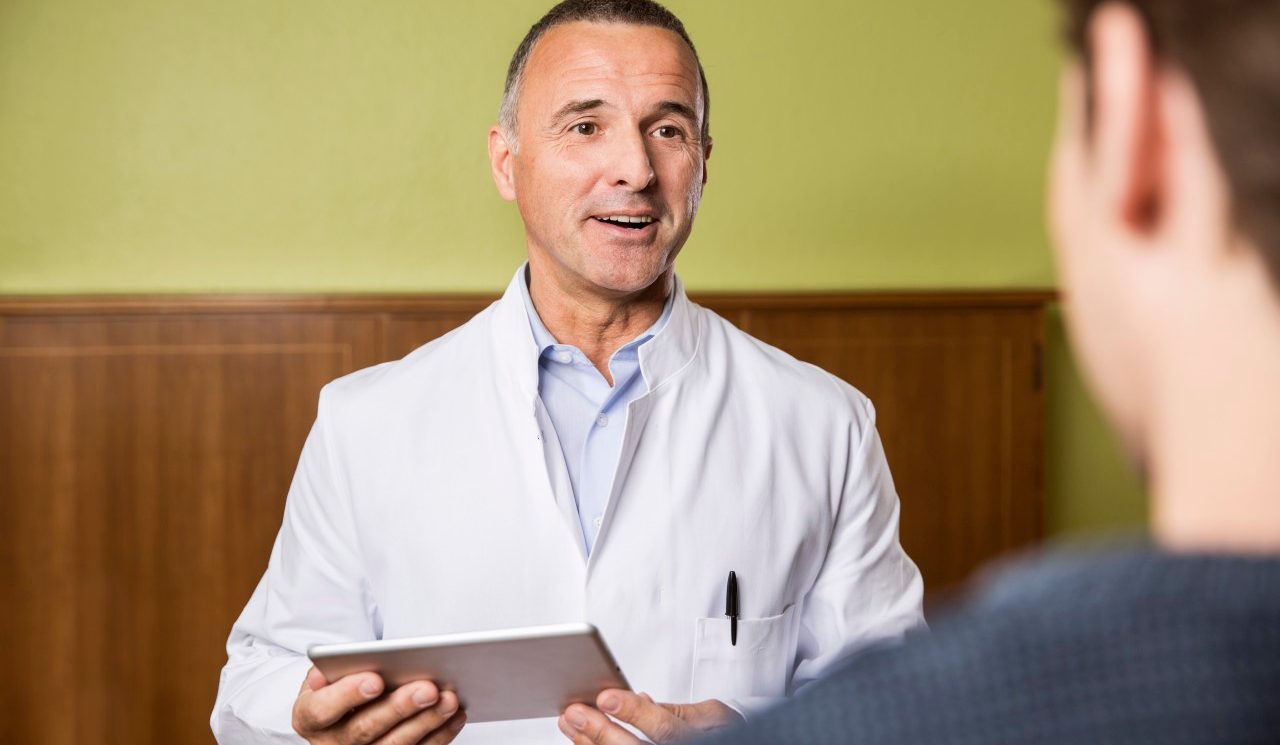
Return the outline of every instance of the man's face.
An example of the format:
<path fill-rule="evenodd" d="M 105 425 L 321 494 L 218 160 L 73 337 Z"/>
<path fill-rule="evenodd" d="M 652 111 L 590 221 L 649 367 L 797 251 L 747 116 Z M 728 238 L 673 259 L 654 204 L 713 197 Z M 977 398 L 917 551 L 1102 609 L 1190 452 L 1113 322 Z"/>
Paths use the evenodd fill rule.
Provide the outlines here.
<path fill-rule="evenodd" d="M 515 199 L 524 222 L 531 261 L 552 273 L 563 289 L 619 298 L 646 289 L 668 271 L 689 235 L 701 197 L 710 145 L 700 140 L 703 106 L 697 63 L 690 49 L 676 33 L 654 27 L 579 22 L 554 27 L 539 40 L 528 59 L 517 109 L 517 145 L 513 153 L 499 131 L 490 132 L 490 153 L 498 188 L 505 198 Z"/>

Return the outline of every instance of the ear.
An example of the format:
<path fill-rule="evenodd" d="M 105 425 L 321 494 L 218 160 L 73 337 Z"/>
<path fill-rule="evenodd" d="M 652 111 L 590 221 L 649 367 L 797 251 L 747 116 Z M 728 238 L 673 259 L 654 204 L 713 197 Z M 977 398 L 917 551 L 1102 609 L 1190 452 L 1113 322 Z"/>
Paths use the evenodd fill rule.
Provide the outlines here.
<path fill-rule="evenodd" d="M 500 127 L 494 126 L 489 130 L 488 143 L 488 150 L 491 167 L 491 174 L 500 195 L 505 201 L 514 201 L 516 197 L 516 190 L 514 176 L 514 154 Z"/>
<path fill-rule="evenodd" d="M 710 158 L 714 142 L 712 138 L 708 136 L 705 143 L 704 150 L 704 165 L 702 177 L 702 185 L 705 186 L 708 179 L 708 173 L 707 162 Z"/>
<path fill-rule="evenodd" d="M 1162 186 L 1164 148 L 1154 55 L 1142 19 L 1131 6 L 1108 2 L 1096 11 L 1089 24 L 1093 99 L 1092 124 L 1095 157 L 1094 162 L 1105 208 L 1129 230 L 1147 234 L 1157 226 L 1166 196 Z"/>

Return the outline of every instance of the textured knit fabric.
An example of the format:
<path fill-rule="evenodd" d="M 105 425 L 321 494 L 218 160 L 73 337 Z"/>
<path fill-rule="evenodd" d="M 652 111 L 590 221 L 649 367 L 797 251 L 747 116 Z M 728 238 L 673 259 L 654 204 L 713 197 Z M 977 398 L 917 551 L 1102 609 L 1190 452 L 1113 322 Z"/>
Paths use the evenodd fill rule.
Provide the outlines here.
<path fill-rule="evenodd" d="M 1058 555 L 1016 567 L 993 578 L 971 603 L 900 646 L 868 650 L 857 655 L 783 705 L 707 743 L 860 743 L 989 745 L 997 743 L 1149 743 L 1160 745 L 1223 743 L 1280 743 L 1280 558 L 1173 555 L 1143 548 L 1100 554 Z"/>

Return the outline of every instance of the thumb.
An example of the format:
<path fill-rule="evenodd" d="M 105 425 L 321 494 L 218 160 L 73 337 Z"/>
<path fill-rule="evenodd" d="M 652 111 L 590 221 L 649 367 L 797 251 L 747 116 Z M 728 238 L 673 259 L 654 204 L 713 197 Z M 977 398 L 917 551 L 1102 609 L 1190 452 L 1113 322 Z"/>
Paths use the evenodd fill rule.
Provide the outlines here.
<path fill-rule="evenodd" d="M 629 691 L 612 690 L 601 693 L 597 702 L 600 709 L 618 720 L 633 726 L 655 743 L 669 743 L 683 738 L 692 732 L 691 728 L 671 712 L 667 704 L 656 704 L 649 695 L 633 693 Z"/>

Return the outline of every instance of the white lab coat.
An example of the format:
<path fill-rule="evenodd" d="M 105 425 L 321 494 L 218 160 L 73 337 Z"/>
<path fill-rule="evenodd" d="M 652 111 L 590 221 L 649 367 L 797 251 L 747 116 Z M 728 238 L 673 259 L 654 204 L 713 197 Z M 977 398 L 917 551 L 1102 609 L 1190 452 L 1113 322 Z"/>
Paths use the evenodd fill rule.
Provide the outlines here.
<path fill-rule="evenodd" d="M 922 581 L 916 567 L 899 546 L 899 507 L 868 399 L 839 379 L 752 338 L 713 313 L 690 302 L 679 285 L 667 328 L 639 350 L 648 391 L 629 405 L 620 460 L 594 551 L 587 557 L 567 473 L 538 393 L 538 354 L 517 285 L 520 271 L 502 298 L 463 326 L 404 357 L 333 381 L 321 393 L 316 423 L 304 447 L 266 573 L 233 629 L 211 724 L 221 743 L 297 742 L 290 726 L 291 707 L 309 665 L 304 651 L 311 644 L 579 621 L 596 624 L 633 686 L 661 701 L 725 700 L 744 710 L 785 695 L 851 648 L 921 624 Z M 468 725 L 456 742 L 565 742 L 552 719 Z M 724 593 L 730 569 L 740 580 L 741 616 L 737 646 L 730 645 Z"/>

